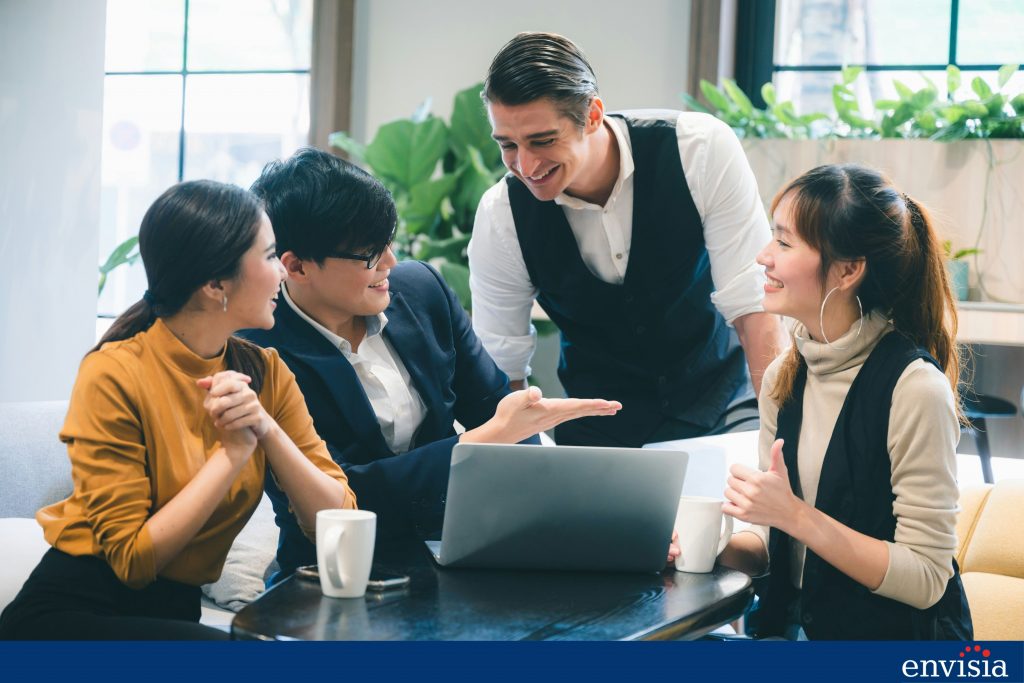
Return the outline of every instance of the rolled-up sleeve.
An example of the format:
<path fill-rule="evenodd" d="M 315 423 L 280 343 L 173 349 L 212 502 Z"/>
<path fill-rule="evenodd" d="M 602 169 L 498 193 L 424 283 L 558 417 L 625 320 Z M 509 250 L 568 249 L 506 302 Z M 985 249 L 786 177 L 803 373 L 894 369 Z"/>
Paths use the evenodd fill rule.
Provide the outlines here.
<path fill-rule="evenodd" d="M 882 583 L 874 592 L 879 595 L 903 602 L 919 609 L 930 607 L 940 599 L 953 572 L 952 561 L 956 546 L 955 521 L 959 511 L 955 453 L 960 431 L 948 380 L 936 367 L 918 359 L 907 367 L 894 388 L 888 440 L 891 463 L 891 480 L 894 496 L 893 513 L 897 521 L 893 544 L 889 543 L 889 564 Z"/>
<path fill-rule="evenodd" d="M 77 507 L 90 525 L 94 542 L 119 579 L 130 588 L 141 588 L 156 579 L 156 566 L 153 544 L 146 525 L 152 506 L 152 495 L 143 433 L 132 392 L 133 381 L 115 359 L 94 352 L 83 360 L 70 400 L 69 411 L 59 438 L 67 444 L 75 492 L 68 503 Z M 57 539 L 47 537 L 52 545 Z"/>
<path fill-rule="evenodd" d="M 468 249 L 472 298 L 472 322 L 474 331 L 498 367 L 512 380 L 523 380 L 530 374 L 529 363 L 536 345 L 536 331 L 531 322 L 531 311 L 537 292 L 530 279 L 516 234 L 505 182 L 501 181 L 485 193 L 477 209 L 473 233 Z"/>
<path fill-rule="evenodd" d="M 769 241 L 771 236 L 767 215 L 759 195 L 756 180 L 740 143 L 731 129 L 724 122 L 705 114 L 683 113 L 677 125 L 680 156 L 688 186 L 702 220 L 705 245 L 708 251 L 715 290 L 711 297 L 712 303 L 728 323 L 746 314 L 763 311 L 764 269 L 756 263 L 757 255 Z"/>
<path fill-rule="evenodd" d="M 295 445 L 317 468 L 343 485 L 346 493 L 343 509 L 357 509 L 357 496 L 349 484 L 347 476 L 339 464 L 335 462 L 331 456 L 326 443 L 316 432 L 313 421 L 294 375 L 281 358 L 275 349 L 265 349 L 268 371 L 268 380 L 274 388 L 272 407 L 270 411 L 274 419 Z M 300 529 L 315 544 L 315 528 L 306 527 L 299 523 Z"/>

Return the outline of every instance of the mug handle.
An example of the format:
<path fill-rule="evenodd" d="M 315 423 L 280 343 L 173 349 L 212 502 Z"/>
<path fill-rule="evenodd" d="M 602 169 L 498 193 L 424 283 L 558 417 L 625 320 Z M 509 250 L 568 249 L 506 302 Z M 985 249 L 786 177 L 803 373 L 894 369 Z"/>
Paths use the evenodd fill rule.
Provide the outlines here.
<path fill-rule="evenodd" d="M 716 557 L 721 554 L 731 537 L 733 530 L 733 517 L 723 513 L 724 525 L 716 553 Z"/>
<path fill-rule="evenodd" d="M 344 588 L 346 582 L 340 568 L 339 547 L 341 539 L 344 533 L 344 527 L 340 526 L 334 526 L 327 530 L 325 541 L 325 551 L 324 556 L 328 578 L 332 586 L 339 588 Z"/>

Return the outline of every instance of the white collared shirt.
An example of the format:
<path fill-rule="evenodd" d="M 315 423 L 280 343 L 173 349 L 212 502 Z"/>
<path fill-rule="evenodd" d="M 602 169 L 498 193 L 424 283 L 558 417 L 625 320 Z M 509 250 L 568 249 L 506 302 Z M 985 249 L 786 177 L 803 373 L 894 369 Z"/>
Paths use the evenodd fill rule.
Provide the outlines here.
<path fill-rule="evenodd" d="M 758 193 L 756 182 L 737 137 L 725 123 L 704 113 L 679 113 L 676 128 L 682 166 L 689 191 L 702 221 L 715 291 L 711 296 L 712 303 L 728 323 L 747 313 L 762 312 L 764 269 L 756 264 L 756 256 L 771 238 L 767 216 Z M 528 364 L 534 350 L 536 332 L 530 322 L 531 307 L 538 292 L 530 280 L 517 237 L 506 181 L 502 179 L 484 194 L 477 211 L 469 250 L 470 278 L 473 300 L 473 328 L 488 352 L 512 381 L 525 378 L 531 372 Z M 623 119 L 606 117 L 620 150 L 620 174 L 604 207 L 562 193 L 554 201 L 562 207 L 577 242 L 581 256 L 592 273 L 607 283 L 622 284 L 626 272 L 631 245 L 634 190 L 634 167 L 628 130 Z M 671 255 L 667 255 L 660 267 L 671 267 Z"/>
<path fill-rule="evenodd" d="M 365 317 L 366 333 L 357 353 L 353 352 L 349 341 L 334 333 L 301 310 L 290 297 L 285 283 L 282 287 L 283 298 L 292 309 L 337 348 L 351 364 L 373 409 L 382 434 L 390 449 L 398 455 L 410 450 L 416 433 L 426 414 L 426 406 L 412 383 L 410 375 L 400 357 L 382 333 L 388 321 L 384 313 L 371 317 Z"/>

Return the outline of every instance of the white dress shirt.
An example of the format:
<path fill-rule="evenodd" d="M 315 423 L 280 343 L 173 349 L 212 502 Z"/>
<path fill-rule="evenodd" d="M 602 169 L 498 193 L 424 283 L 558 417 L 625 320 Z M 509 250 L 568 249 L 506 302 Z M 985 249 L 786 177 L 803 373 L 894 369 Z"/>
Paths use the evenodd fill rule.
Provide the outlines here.
<path fill-rule="evenodd" d="M 753 175 L 738 139 L 725 123 L 705 113 L 671 113 L 678 117 L 676 125 L 680 156 L 686 182 L 702 222 L 715 290 L 710 300 L 728 323 L 745 314 L 762 311 L 764 272 L 754 259 L 771 238 L 768 221 Z M 511 380 L 522 380 L 531 373 L 528 365 L 534 351 L 536 331 L 530 322 L 532 304 L 538 292 L 530 280 L 517 237 L 505 179 L 501 180 L 484 194 L 477 211 L 469 249 L 470 279 L 473 301 L 473 328 L 488 352 Z M 627 125 L 622 119 L 607 117 L 607 121 L 616 138 L 620 153 L 620 173 L 604 207 L 562 193 L 555 200 L 563 209 L 588 269 L 607 283 L 622 284 L 628 264 L 632 233 L 634 167 Z M 671 267 L 670 254 L 661 265 Z"/>
<path fill-rule="evenodd" d="M 410 450 L 416 433 L 426 414 L 426 406 L 412 383 L 411 378 L 400 357 L 382 334 L 388 318 L 382 313 L 372 317 L 365 317 L 366 333 L 357 353 L 353 352 L 349 341 L 334 333 L 312 318 L 299 308 L 290 297 L 285 284 L 282 288 L 283 298 L 295 312 L 342 352 L 353 368 L 374 411 L 383 436 L 389 447 L 396 455 Z"/>

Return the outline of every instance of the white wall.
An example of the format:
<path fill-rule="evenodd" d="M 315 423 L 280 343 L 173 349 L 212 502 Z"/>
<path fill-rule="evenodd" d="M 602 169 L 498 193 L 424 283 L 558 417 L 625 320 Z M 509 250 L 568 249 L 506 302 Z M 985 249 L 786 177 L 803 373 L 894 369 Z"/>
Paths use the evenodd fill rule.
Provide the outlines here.
<path fill-rule="evenodd" d="M 0 0 L 0 203 L 0 397 L 0 401 L 60 399 L 68 396 L 81 358 L 94 341 L 96 304 L 105 14 L 105 0 Z"/>
<path fill-rule="evenodd" d="M 472 0 L 356 0 L 352 133 L 357 140 L 367 141 L 382 123 L 410 115 L 426 97 L 433 97 L 433 112 L 447 119 L 454 93 L 482 80 L 494 54 L 519 31 L 549 31 L 564 34 L 583 48 L 597 75 L 602 96 L 609 109 L 650 107 L 681 108 L 679 94 L 685 86 L 689 30 L 690 0 L 555 0 L 522 0 L 500 2 Z"/>

